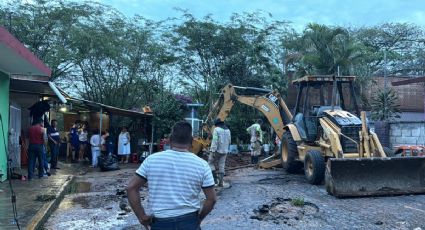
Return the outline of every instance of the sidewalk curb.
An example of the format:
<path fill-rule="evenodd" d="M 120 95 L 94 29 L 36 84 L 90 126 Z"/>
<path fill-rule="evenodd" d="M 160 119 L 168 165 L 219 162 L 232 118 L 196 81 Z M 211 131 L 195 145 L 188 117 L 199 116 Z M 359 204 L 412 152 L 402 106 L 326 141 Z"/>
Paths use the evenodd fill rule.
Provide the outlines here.
<path fill-rule="evenodd" d="M 72 183 L 74 182 L 75 178 L 74 176 L 70 175 L 67 180 L 59 189 L 55 199 L 49 202 L 44 204 L 31 219 L 26 227 L 27 230 L 35 230 L 40 229 L 50 216 L 56 209 L 59 205 L 60 203 L 63 199 Z"/>

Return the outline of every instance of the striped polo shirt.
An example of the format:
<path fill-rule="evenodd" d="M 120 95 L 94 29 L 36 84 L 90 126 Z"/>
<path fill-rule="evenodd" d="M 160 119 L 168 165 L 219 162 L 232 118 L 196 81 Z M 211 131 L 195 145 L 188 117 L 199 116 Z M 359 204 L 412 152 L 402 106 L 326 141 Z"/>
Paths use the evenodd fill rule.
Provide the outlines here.
<path fill-rule="evenodd" d="M 199 195 L 202 188 L 214 186 L 214 182 L 210 167 L 207 162 L 194 154 L 189 152 L 182 152 L 171 150 L 155 153 L 146 158 L 140 167 L 136 170 L 136 174 L 144 178 L 148 181 L 149 208 L 155 217 L 160 218 L 175 217 L 200 210 L 200 200 Z"/>

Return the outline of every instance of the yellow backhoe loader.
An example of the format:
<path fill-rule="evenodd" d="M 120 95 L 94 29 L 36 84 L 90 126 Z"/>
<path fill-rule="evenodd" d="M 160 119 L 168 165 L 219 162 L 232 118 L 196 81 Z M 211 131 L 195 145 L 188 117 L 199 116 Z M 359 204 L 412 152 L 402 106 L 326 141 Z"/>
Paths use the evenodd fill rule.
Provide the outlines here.
<path fill-rule="evenodd" d="M 213 126 L 209 122 L 216 118 L 225 119 L 228 115 L 234 103 L 239 102 L 255 108 L 263 113 L 281 140 L 280 152 L 262 161 L 259 166 L 263 168 L 269 168 L 281 163 L 284 169 L 290 173 L 295 173 L 303 169 L 308 182 L 312 184 L 321 184 L 324 179 L 328 193 L 338 197 L 349 197 L 383 195 L 392 195 L 425 193 L 425 157 L 406 157 L 400 158 L 390 157 L 392 153 L 383 148 L 376 134 L 368 128 L 365 112 L 360 112 L 356 102 L 353 84 L 355 76 L 344 76 L 340 77 L 325 75 L 323 76 L 307 76 L 293 81 L 298 90 L 293 116 L 284 101 L 277 92 L 263 89 L 228 85 L 223 88 L 219 99 L 208 116 L 207 122 L 203 128 L 207 134 L 211 132 Z M 209 145 L 210 140 L 208 136 L 206 139 L 194 139 L 194 153 Z M 244 95 L 236 93 L 243 90 Z"/>

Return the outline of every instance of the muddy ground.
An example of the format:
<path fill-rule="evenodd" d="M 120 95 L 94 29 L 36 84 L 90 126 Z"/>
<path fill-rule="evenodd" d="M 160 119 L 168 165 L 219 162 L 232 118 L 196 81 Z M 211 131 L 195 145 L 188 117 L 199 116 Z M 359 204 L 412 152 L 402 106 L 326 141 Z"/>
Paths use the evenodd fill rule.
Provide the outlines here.
<path fill-rule="evenodd" d="M 259 170 L 252 168 L 244 168 L 230 171 L 225 179 L 231 181 L 232 187 L 219 192 L 219 199 L 215 208 L 202 224 L 202 229 L 331 229 L 425 229 L 425 195 L 343 199 L 338 199 L 331 196 L 326 193 L 324 186 L 315 186 L 307 184 L 303 175 L 288 175 L 280 169 L 272 170 Z M 133 213 L 129 210 L 123 189 L 137 166 L 132 167 L 112 172 L 89 172 L 85 175 L 80 176 L 71 194 L 67 195 L 57 210 L 52 215 L 45 225 L 45 229 L 141 229 Z M 146 188 L 141 192 L 144 200 L 146 197 Z"/>

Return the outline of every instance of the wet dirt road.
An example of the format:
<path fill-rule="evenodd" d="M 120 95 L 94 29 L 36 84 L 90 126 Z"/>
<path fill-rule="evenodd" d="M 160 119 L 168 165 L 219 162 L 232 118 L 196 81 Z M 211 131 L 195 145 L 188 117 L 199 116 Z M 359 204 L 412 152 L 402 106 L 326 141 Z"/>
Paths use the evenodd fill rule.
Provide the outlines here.
<path fill-rule="evenodd" d="M 202 224 L 202 229 L 338 229 L 425 229 L 425 195 L 366 198 L 342 199 L 334 198 L 326 193 L 324 186 L 315 186 L 307 184 L 303 175 L 289 175 L 279 170 L 258 170 L 249 168 L 232 171 L 227 178 L 232 182 L 232 187 L 219 193 L 219 199 L 215 208 Z M 129 210 L 125 196 L 122 192 L 128 180 L 133 174 L 135 169 L 125 169 L 120 171 L 101 173 L 91 173 L 79 178 L 74 189 L 77 193 L 67 195 L 64 200 L 45 225 L 45 229 L 141 229 L 133 213 Z M 145 189 L 141 196 L 146 197 Z"/>
<path fill-rule="evenodd" d="M 213 212 L 204 223 L 204 229 L 249 229 L 253 228 L 264 229 L 411 229 L 420 228 L 425 229 L 425 195 L 343 199 L 338 199 L 327 194 L 324 187 L 307 184 L 303 175 L 288 175 L 280 170 L 274 171 L 263 171 L 251 169 L 245 169 L 234 173 L 229 178 L 232 182 L 232 187 L 222 192 L 218 204 Z M 305 205 L 301 208 L 292 204 L 291 199 L 304 201 Z"/>

